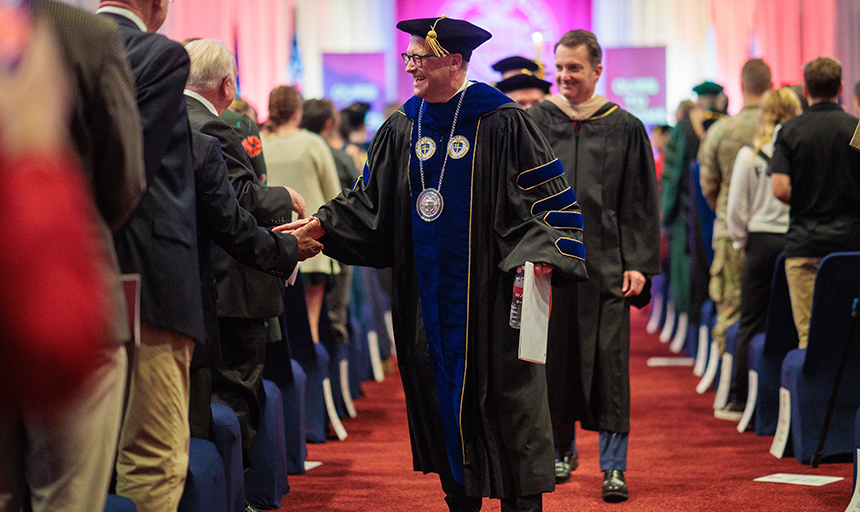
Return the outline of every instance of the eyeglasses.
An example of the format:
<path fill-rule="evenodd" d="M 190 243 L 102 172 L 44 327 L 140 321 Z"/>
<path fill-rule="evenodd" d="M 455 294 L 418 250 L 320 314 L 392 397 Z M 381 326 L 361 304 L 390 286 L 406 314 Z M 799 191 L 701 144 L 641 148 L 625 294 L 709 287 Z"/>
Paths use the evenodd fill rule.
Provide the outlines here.
<path fill-rule="evenodd" d="M 410 61 L 414 64 L 416 68 L 421 68 L 423 64 L 423 59 L 434 57 L 438 57 L 432 54 L 422 55 L 411 55 L 407 53 L 402 53 L 401 55 L 404 65 L 408 65 Z"/>

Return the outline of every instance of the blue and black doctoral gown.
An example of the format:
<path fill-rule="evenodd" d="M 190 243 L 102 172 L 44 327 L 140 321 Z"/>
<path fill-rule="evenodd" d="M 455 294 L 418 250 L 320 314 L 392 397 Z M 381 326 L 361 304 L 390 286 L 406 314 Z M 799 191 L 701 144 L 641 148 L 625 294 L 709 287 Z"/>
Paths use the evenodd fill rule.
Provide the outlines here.
<path fill-rule="evenodd" d="M 519 331 L 508 326 L 513 278 L 517 267 L 528 261 L 550 263 L 558 274 L 573 280 L 586 279 L 581 217 L 575 195 L 564 178 L 564 170 L 530 117 L 508 98 L 486 84 L 472 83 L 465 93 L 450 146 L 451 128 L 460 95 L 443 104 L 423 103 L 420 145 L 417 126 L 422 100 L 414 97 L 384 123 L 371 143 L 363 179 L 317 212 L 326 234 L 321 240 L 326 254 L 347 264 L 393 268 L 393 315 L 399 367 L 405 393 L 415 469 L 449 475 L 465 485 L 468 496 L 512 497 L 548 492 L 554 489 L 554 459 L 544 366 L 517 359 Z M 420 218 L 414 205 L 422 188 L 418 153 L 424 158 L 424 187 L 439 188 L 445 204 L 440 217 L 431 223 Z M 446 171 L 439 186 L 443 163 Z"/>

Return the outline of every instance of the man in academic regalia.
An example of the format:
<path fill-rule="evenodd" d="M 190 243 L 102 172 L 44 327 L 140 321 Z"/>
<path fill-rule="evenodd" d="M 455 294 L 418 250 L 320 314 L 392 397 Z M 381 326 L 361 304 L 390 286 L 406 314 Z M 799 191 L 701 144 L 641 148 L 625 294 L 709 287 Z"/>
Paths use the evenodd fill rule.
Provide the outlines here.
<path fill-rule="evenodd" d="M 713 214 L 702 197 L 695 192 L 698 187 L 698 166 L 694 166 L 701 141 L 709 127 L 725 115 L 725 95 L 721 85 L 706 80 L 692 89 L 698 100 L 693 108 L 685 112 L 672 131 L 666 150 L 664 168 L 661 178 L 662 223 L 666 233 L 669 252 L 669 278 L 671 297 L 675 313 L 679 316 L 677 332 L 686 332 L 686 325 L 698 323 L 701 306 L 708 297 L 709 266 L 713 256 L 709 253 L 711 244 L 704 241 L 711 239 Z"/>
<path fill-rule="evenodd" d="M 535 76 L 527 74 L 519 74 L 503 80 L 496 84 L 497 89 L 508 96 L 523 108 L 526 109 L 544 100 L 549 93 L 551 85 L 550 83 Z"/>
<path fill-rule="evenodd" d="M 326 254 L 353 266 L 393 267 L 393 316 L 399 366 L 405 394 L 415 470 L 439 473 L 450 511 L 480 511 L 483 495 L 501 499 L 502 511 L 540 511 L 543 493 L 554 490 L 553 451 L 544 366 L 517 359 L 519 331 L 509 326 L 513 279 L 518 268 L 531 260 L 541 275 L 549 271 L 572 280 L 586 279 L 579 208 L 560 163 L 526 112 L 489 85 L 468 81 L 465 74 L 473 50 L 492 36 L 469 22 L 444 17 L 399 22 L 398 28 L 412 35 L 402 59 L 412 77 L 415 96 L 387 119 L 372 140 L 362 180 L 318 211 L 325 234 L 321 240 Z"/>
<path fill-rule="evenodd" d="M 495 87 L 525 109 L 544 100 L 550 91 L 551 83 L 543 80 L 544 74 L 543 66 L 539 63 L 524 57 L 516 56 L 511 56 L 497 62 L 491 67 L 496 71 L 502 74 L 502 80 L 496 83 Z"/>
<path fill-rule="evenodd" d="M 583 428 L 600 431 L 600 463 L 604 476 L 602 496 L 605 501 L 622 501 L 629 497 L 625 479 L 629 425 L 629 305 L 642 306 L 648 302 L 649 293 L 642 294 L 649 277 L 660 272 L 660 220 L 654 160 L 649 139 L 641 121 L 593 91 L 602 71 L 600 47 L 593 33 L 578 29 L 565 34 L 555 47 L 557 95 L 529 109 L 529 113 L 544 133 L 564 167 L 566 178 L 579 193 L 586 233 L 588 282 L 578 283 L 554 281 L 553 292 L 554 310 L 550 320 L 547 365 L 550 405 L 556 449 L 556 480 L 567 481 L 578 462 L 574 423 L 579 420 Z"/>

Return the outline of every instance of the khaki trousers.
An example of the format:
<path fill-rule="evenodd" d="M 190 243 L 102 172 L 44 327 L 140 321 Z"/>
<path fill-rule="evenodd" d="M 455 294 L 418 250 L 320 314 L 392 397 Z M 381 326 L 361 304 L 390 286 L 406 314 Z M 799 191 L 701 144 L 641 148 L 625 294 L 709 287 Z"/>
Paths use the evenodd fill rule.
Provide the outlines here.
<path fill-rule="evenodd" d="M 193 340 L 187 336 L 141 322 L 141 343 L 133 358 L 128 403 L 120 435 L 117 463 L 117 494 L 133 500 L 139 512 L 176 512 L 183 491 L 187 472 L 190 437 L 189 417 L 190 383 L 190 363 L 193 350 Z"/>
<path fill-rule="evenodd" d="M 794 257 L 785 259 L 786 276 L 789 289 L 792 311 L 799 339 L 799 348 L 806 348 L 807 344 L 809 327 L 813 298 L 814 285 L 817 272 L 823 257 Z"/>
<path fill-rule="evenodd" d="M 0 425 L 0 483 L 0 510 L 15 512 L 22 510 L 27 496 L 25 484 L 29 489 L 31 507 L 34 512 L 60 511 L 67 512 L 90 512 L 103 510 L 112 473 L 117 440 L 119 432 L 127 370 L 127 357 L 125 347 L 119 344 L 113 344 L 105 349 L 103 362 L 87 380 L 80 391 L 64 408 L 49 415 L 39 412 L 23 411 L 20 416 Z"/>

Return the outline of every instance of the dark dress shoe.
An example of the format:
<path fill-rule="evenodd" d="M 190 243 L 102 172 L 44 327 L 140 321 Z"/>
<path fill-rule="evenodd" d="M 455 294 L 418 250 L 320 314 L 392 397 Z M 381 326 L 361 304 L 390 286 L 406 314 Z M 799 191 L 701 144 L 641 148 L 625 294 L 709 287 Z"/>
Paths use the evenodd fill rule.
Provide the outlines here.
<path fill-rule="evenodd" d="M 604 471 L 604 480 L 602 488 L 602 499 L 607 502 L 614 503 L 627 500 L 629 496 L 629 491 L 625 479 L 623 471 L 617 470 Z"/>
<path fill-rule="evenodd" d="M 572 454 L 564 457 L 560 460 L 555 460 L 555 471 L 556 483 L 562 483 L 570 481 L 571 477 L 571 472 L 578 467 L 578 451 Z"/>

